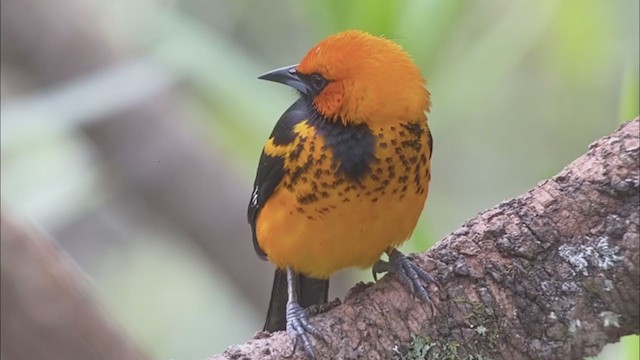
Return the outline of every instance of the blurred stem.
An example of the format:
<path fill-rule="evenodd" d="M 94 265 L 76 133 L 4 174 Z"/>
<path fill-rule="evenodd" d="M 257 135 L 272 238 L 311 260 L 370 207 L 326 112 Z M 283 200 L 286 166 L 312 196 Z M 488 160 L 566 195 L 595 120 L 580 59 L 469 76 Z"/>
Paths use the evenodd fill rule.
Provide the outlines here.
<path fill-rule="evenodd" d="M 3 208 L 1 220 L 1 235 L 0 239 L 2 259 L 1 264 L 2 292 L 1 310 L 2 318 L 2 359 L 35 359 L 56 360 L 113 359 L 142 360 L 147 358 L 122 332 L 92 299 L 89 288 L 76 267 L 51 239 L 31 229 L 24 227 L 8 215 Z"/>

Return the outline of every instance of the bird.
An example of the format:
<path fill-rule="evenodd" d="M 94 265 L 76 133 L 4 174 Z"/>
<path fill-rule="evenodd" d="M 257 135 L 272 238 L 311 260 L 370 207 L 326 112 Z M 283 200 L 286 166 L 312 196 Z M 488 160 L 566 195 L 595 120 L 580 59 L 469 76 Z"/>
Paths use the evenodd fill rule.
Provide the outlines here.
<path fill-rule="evenodd" d="M 278 120 L 262 151 L 248 207 L 248 220 L 251 227 L 254 247 L 259 257 L 275 264 L 276 269 L 264 331 L 286 330 L 296 343 L 301 342 L 306 353 L 316 358 L 309 336 L 323 337 L 309 319 L 308 306 L 327 303 L 330 275 L 348 267 L 372 268 L 374 275 L 383 272 L 392 273 L 412 294 L 429 303 L 428 285 L 438 281 L 397 249 L 412 233 L 422 212 L 429 190 L 433 141 L 426 117 L 431 105 L 429 90 L 419 68 L 403 48 L 390 39 L 358 30 L 347 30 L 329 36 L 310 49 L 299 63 L 264 73 L 259 79 L 280 83 L 296 89 L 298 98 Z M 389 261 L 379 259 L 385 252 Z"/>

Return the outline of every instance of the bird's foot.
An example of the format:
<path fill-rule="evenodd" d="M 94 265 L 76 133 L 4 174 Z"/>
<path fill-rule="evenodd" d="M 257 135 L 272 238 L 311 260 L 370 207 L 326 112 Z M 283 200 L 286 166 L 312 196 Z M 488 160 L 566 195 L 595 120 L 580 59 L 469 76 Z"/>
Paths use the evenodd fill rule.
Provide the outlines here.
<path fill-rule="evenodd" d="M 287 332 L 294 341 L 294 352 L 299 340 L 300 341 L 306 354 L 312 359 L 316 359 L 314 349 L 309 338 L 309 333 L 321 339 L 323 339 L 321 332 L 314 327 L 309 322 L 307 309 L 302 308 L 297 302 L 291 302 L 287 304 L 286 313 L 287 322 L 286 327 Z"/>
<path fill-rule="evenodd" d="M 417 265 L 412 256 L 406 256 L 396 249 L 392 249 L 386 253 L 389 255 L 389 261 L 378 260 L 372 268 L 373 276 L 377 282 L 377 274 L 382 273 L 393 273 L 396 277 L 412 294 L 416 295 L 423 301 L 428 303 L 434 312 L 433 304 L 430 298 L 428 290 L 428 283 L 438 284 L 437 280 L 430 274 Z"/>

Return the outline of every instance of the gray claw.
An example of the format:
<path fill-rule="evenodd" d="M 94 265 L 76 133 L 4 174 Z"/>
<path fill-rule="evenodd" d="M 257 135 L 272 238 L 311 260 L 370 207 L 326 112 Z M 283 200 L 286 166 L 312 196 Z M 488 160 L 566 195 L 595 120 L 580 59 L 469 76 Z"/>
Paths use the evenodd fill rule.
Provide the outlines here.
<path fill-rule="evenodd" d="M 388 251 L 389 259 L 388 263 L 380 260 L 373 266 L 374 279 L 376 278 L 375 274 L 386 271 L 395 274 L 396 278 L 413 294 L 418 296 L 421 300 L 429 304 L 433 313 L 434 307 L 428 292 L 428 284 L 431 283 L 438 285 L 438 281 L 430 274 L 417 265 L 411 257 L 404 255 L 396 249 Z"/>
<path fill-rule="evenodd" d="M 316 359 L 315 352 L 307 334 L 312 334 L 321 338 L 322 338 L 321 332 L 311 325 L 308 320 L 308 315 L 306 311 L 296 303 L 289 303 L 286 310 L 287 324 L 286 328 L 288 333 L 294 340 L 294 352 L 299 340 L 301 342 L 305 352 L 312 359 Z"/>

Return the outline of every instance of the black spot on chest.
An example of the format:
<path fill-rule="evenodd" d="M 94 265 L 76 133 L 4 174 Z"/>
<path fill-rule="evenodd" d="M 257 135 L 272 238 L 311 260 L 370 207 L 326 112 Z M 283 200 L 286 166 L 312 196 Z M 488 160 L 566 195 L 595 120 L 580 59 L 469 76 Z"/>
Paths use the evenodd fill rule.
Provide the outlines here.
<path fill-rule="evenodd" d="M 331 151 L 338 171 L 346 176 L 350 180 L 358 181 L 371 172 L 371 164 L 374 159 L 376 139 L 370 128 L 366 124 L 350 125 L 346 125 L 339 121 L 333 121 L 317 116 L 313 116 L 310 121 L 310 125 L 314 127 L 318 135 L 324 139 L 325 147 Z"/>
<path fill-rule="evenodd" d="M 420 123 L 416 122 L 412 122 L 414 123 L 408 123 L 402 124 L 402 128 L 403 127 L 409 131 L 412 135 L 418 138 L 420 138 L 424 132 L 423 128 Z"/>

